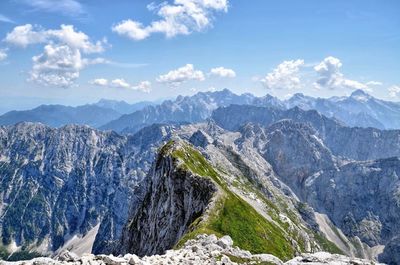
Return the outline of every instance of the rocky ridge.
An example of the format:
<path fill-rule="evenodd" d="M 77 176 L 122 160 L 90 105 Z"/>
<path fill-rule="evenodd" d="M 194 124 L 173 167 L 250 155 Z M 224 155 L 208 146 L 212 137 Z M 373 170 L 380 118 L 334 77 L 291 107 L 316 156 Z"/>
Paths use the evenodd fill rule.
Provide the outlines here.
<path fill-rule="evenodd" d="M 303 254 L 286 262 L 281 261 L 279 258 L 269 254 L 252 254 L 251 252 L 243 250 L 234 245 L 232 239 L 228 236 L 218 238 L 214 235 L 199 235 L 194 239 L 187 241 L 182 248 L 175 250 L 168 250 L 165 254 L 161 255 L 146 256 L 141 258 L 133 254 L 128 254 L 121 256 L 114 256 L 86 254 L 80 257 L 68 252 L 61 253 L 56 259 L 46 258 L 37 258 L 29 261 L 11 262 L 0 262 L 5 265 L 59 265 L 101 265 L 105 264 L 114 265 L 152 265 L 175 264 L 200 265 L 204 264 L 217 265 L 257 264 L 280 265 L 291 265 L 312 264 L 316 265 L 329 264 L 337 264 L 368 265 L 379 264 L 370 261 L 324 252 L 319 252 L 311 254 Z"/>
<path fill-rule="evenodd" d="M 3 153 L 1 158 L 3 169 L 15 166 L 20 161 L 40 162 L 47 161 L 59 169 L 70 168 L 85 168 L 98 174 L 87 176 L 100 181 L 106 176 L 116 174 L 122 169 L 133 174 L 129 178 L 141 174 L 143 182 L 136 182 L 135 187 L 141 187 L 140 191 L 132 190 L 137 199 L 136 203 L 124 202 L 132 208 L 123 212 L 118 210 L 109 216 L 120 219 L 119 233 L 115 233 L 113 242 L 108 242 L 109 234 L 103 234 L 116 224 L 101 216 L 92 223 L 86 214 L 83 222 L 89 229 L 80 228 L 74 232 L 85 236 L 102 219 L 93 248 L 99 252 L 108 251 L 125 228 L 126 235 L 119 245 L 120 254 L 133 251 L 141 255 L 160 254 L 172 247 L 184 245 L 186 241 L 204 233 L 230 236 L 239 247 L 257 253 L 271 253 L 285 261 L 304 252 L 317 252 L 323 250 L 345 253 L 350 256 L 377 258 L 377 253 L 373 254 L 371 247 L 388 243 L 388 251 L 396 251 L 397 241 L 392 238 L 398 227 L 396 213 L 398 159 L 390 159 L 374 162 L 358 162 L 336 157 L 330 149 L 316 127 L 329 121 L 324 122 L 304 123 L 286 119 L 273 122 L 268 126 L 248 123 L 238 127 L 237 132 L 224 130 L 212 121 L 181 126 L 153 125 L 132 136 L 120 136 L 111 132 L 104 133 L 86 127 L 70 126 L 59 129 L 52 129 L 43 125 L 23 124 L 12 127 L 1 127 L 0 134 Z M 199 194 L 194 187 L 209 181 L 221 192 L 213 207 L 209 207 L 210 194 Z M 80 155 L 91 158 L 106 151 L 106 161 L 116 161 L 115 165 L 92 170 L 92 160 L 81 160 Z M 172 137 L 179 147 L 170 152 L 159 151 L 161 156 L 150 166 L 158 146 Z M 337 185 L 348 186 L 347 197 L 339 198 L 334 197 Z M 18 173 L 27 175 L 41 170 L 39 164 L 32 164 Z M 372 204 L 370 209 L 362 202 L 381 196 L 388 204 Z M 351 205 L 355 202 L 359 203 L 356 208 L 361 211 L 357 214 L 350 208 L 341 210 L 340 203 Z M 349 226 L 342 225 L 343 215 L 350 212 L 353 216 Z M 47 211 L 29 207 L 25 214 L 36 214 Z M 28 182 L 13 182 L 13 170 L 2 172 L 10 177 L 12 185 Z M 352 180 L 346 177 L 346 165 L 354 176 Z M 291 117 L 308 117 L 303 112 L 295 113 Z M 360 190 L 368 190 L 367 194 L 358 192 L 355 188 L 361 183 Z M 198 205 L 199 211 L 191 212 L 191 205 Z M 40 217 L 32 220 L 49 221 L 54 219 Z M 101 193 L 97 196 L 109 197 L 114 194 Z M 46 180 L 35 173 L 36 181 Z M 45 169 L 44 173 L 52 175 L 55 171 Z M 100 192 L 89 188 L 87 194 Z M 373 179 L 381 179 L 380 184 L 372 183 Z M 287 172 L 286 168 L 296 168 L 295 172 Z M 267 227 L 269 236 L 262 236 Z M 385 257 L 395 258 L 387 252 Z M 71 178 L 75 175 L 62 173 Z M 33 191 L 27 185 L 26 191 Z M 52 154 L 60 154 L 52 159 Z M 375 186 L 383 187 L 376 191 Z M 319 212 L 315 212 L 306 203 Z M 294 176 L 297 171 L 302 174 Z M 326 220 L 320 217 L 325 214 Z M 22 205 L 30 205 L 20 201 Z M 329 182 L 333 178 L 335 183 Z"/>

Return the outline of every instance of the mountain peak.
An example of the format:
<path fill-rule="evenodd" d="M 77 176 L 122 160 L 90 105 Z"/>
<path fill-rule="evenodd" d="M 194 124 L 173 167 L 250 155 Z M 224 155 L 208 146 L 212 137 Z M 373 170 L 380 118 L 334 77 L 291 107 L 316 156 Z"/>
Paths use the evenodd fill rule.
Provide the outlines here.
<path fill-rule="evenodd" d="M 349 96 L 352 98 L 359 100 L 367 100 L 372 97 L 371 96 L 363 90 L 362 89 L 358 89 L 354 91 L 353 91 L 351 95 Z"/>

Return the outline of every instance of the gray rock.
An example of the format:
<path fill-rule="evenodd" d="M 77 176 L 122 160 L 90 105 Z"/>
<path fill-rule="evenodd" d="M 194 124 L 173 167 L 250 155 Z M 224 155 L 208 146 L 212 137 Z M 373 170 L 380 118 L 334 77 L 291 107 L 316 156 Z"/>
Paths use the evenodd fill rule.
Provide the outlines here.
<path fill-rule="evenodd" d="M 223 248 L 227 248 L 233 246 L 233 241 L 230 236 L 225 236 L 221 238 L 217 241 L 217 245 L 221 246 Z"/>

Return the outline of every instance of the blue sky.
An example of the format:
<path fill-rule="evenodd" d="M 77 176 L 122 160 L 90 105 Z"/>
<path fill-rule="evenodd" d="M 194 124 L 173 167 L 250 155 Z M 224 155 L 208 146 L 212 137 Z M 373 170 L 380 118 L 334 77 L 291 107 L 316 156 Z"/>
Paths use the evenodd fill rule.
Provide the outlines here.
<path fill-rule="evenodd" d="M 175 0 L 171 1 L 119 0 L 1 0 L 0 6 L 0 111 L 12 108 L 27 108 L 43 103 L 57 103 L 73 105 L 96 101 L 101 98 L 119 99 L 131 102 L 174 97 L 179 94 L 189 95 L 199 91 L 228 88 L 238 93 L 250 92 L 259 95 L 270 94 L 283 97 L 299 92 L 315 96 L 345 95 L 358 88 L 366 90 L 375 96 L 400 102 L 400 73 L 398 63 L 400 59 L 400 2 L 395 0 L 378 1 L 366 0 L 302 0 L 254 0 L 250 1 L 230 0 Z"/>

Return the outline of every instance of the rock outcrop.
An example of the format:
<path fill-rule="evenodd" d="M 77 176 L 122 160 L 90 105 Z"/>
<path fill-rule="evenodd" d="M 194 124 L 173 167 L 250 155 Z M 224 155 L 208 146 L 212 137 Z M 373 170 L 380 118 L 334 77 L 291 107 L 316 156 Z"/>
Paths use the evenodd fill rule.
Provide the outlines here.
<path fill-rule="evenodd" d="M 150 182 L 146 195 L 140 207 L 136 208 L 123 234 L 122 241 L 123 252 L 130 253 L 134 253 L 140 256 L 156 254 L 161 254 L 166 250 L 172 248 L 188 231 L 190 226 L 196 219 L 201 218 L 217 190 L 216 184 L 209 178 L 202 177 L 179 165 L 182 162 L 172 155 L 173 151 L 177 148 L 172 141 L 162 148 L 149 174 L 148 178 Z M 121 252 L 121 246 L 118 246 L 118 252 Z"/>
<path fill-rule="evenodd" d="M 316 265 L 331 264 L 371 265 L 378 264 L 368 260 L 364 260 L 340 255 L 321 252 L 310 254 L 303 254 L 284 263 L 278 258 L 269 254 L 254 254 L 234 246 L 232 240 L 229 236 L 218 238 L 214 235 L 198 235 L 196 239 L 187 241 L 181 249 L 175 250 L 168 250 L 165 254 L 161 255 L 146 256 L 141 258 L 133 254 L 127 254 L 123 256 L 117 256 L 97 255 L 89 254 L 78 257 L 65 253 L 57 259 L 45 258 L 37 258 L 29 261 L 13 262 L 4 262 L 4 265 L 96 265 L 153 265 L 174 264 L 187 265 L 185 264 L 200 265 L 206 264 L 213 265 L 261 264 L 278 265 L 291 265 L 312 264 Z"/>

